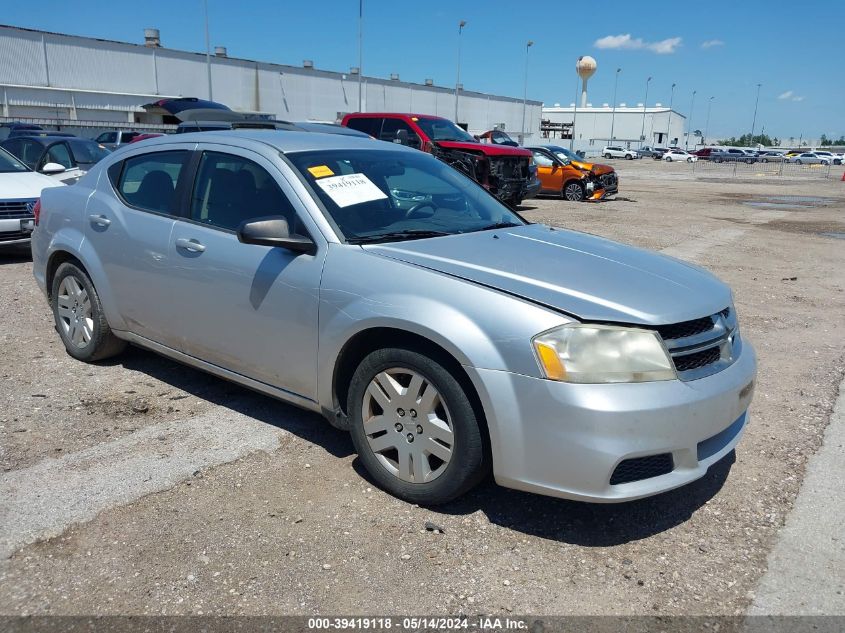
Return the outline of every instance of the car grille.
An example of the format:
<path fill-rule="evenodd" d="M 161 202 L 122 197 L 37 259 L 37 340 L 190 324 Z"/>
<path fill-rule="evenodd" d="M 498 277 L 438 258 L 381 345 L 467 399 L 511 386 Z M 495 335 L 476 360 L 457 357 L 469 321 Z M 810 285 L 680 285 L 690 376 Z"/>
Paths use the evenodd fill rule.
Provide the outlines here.
<path fill-rule="evenodd" d="M 610 480 L 610 484 L 614 485 L 633 482 L 651 478 L 670 473 L 674 468 L 673 458 L 671 453 L 660 454 L 623 460 L 615 469 Z"/>
<path fill-rule="evenodd" d="M 10 232 L 2 231 L 0 234 L 0 243 L 28 238 L 31 238 L 32 233 L 27 231 L 28 232 L 18 231 Z"/>
<path fill-rule="evenodd" d="M 21 200 L 12 200 L 0 201 L 0 219 L 14 219 L 19 218 L 24 219 L 33 217 L 32 209 L 37 199 L 23 199 Z"/>
<path fill-rule="evenodd" d="M 735 316 L 730 307 L 710 316 L 673 324 L 657 326 L 656 330 L 660 335 L 672 359 L 679 378 L 683 380 L 693 380 L 714 374 L 732 364 L 740 350 L 740 343 Z"/>

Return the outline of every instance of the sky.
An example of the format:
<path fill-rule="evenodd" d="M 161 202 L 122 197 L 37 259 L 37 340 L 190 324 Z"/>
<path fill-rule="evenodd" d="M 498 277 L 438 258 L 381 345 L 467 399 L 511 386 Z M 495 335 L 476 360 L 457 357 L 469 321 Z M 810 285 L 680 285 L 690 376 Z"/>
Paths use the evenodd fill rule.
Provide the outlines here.
<path fill-rule="evenodd" d="M 436 85 L 455 86 L 460 20 L 468 22 L 461 36 L 461 80 L 466 90 L 522 97 L 527 73 L 527 97 L 549 105 L 573 103 L 578 83 L 574 65 L 579 55 L 592 55 L 599 66 L 589 85 L 589 101 L 596 105 L 612 102 L 615 70 L 620 67 L 617 103 L 641 104 L 648 76 L 652 76 L 647 103 L 670 104 L 672 82 L 676 84 L 672 108 L 688 116 L 695 89 L 692 127 L 703 129 L 711 95 L 710 136 L 738 136 L 751 130 L 758 83 L 762 83 L 755 129 L 782 139 L 845 135 L 845 70 L 841 37 L 845 19 L 844 0 L 807 0 L 801 3 L 778 0 L 710 0 L 706 2 L 607 0 L 600 2 L 516 2 L 512 0 L 434 0 L 411 2 L 404 0 L 363 0 L 363 74 L 386 78 L 397 72 L 403 80 L 419 82 L 432 77 Z M 322 0 L 315 2 L 284 0 L 208 0 L 211 46 L 226 45 L 229 56 L 296 65 L 310 58 L 317 68 L 343 72 L 358 64 L 358 0 Z M 203 0 L 107 0 L 16 2 L 5 0 L 0 22 L 16 26 L 140 43 L 145 27 L 160 28 L 163 47 L 204 52 Z M 534 41 L 526 63 L 526 41 Z"/>

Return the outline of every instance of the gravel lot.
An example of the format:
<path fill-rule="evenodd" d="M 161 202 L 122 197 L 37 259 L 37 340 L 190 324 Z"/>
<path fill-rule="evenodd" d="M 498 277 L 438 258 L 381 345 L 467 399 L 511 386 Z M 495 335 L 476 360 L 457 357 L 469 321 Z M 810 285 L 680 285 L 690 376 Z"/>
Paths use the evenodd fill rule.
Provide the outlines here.
<path fill-rule="evenodd" d="M 807 458 L 818 448 L 845 366 L 845 242 L 822 233 L 845 233 L 845 183 L 832 179 L 695 178 L 687 164 L 612 161 L 621 174 L 621 192 L 610 202 L 577 204 L 549 198 L 528 201 L 523 212 L 528 218 L 666 252 L 709 268 L 733 286 L 743 334 L 756 345 L 761 369 L 749 429 L 736 451 L 696 484 L 654 498 L 621 505 L 587 505 L 508 491 L 488 482 L 466 498 L 434 512 L 390 498 L 368 482 L 354 456 L 350 440 L 317 417 L 135 348 L 107 363 L 90 367 L 65 355 L 26 258 L 0 258 L 0 314 L 3 354 L 0 360 L 0 614 L 432 614 L 742 614 L 752 599 L 769 551 L 800 487 Z"/>

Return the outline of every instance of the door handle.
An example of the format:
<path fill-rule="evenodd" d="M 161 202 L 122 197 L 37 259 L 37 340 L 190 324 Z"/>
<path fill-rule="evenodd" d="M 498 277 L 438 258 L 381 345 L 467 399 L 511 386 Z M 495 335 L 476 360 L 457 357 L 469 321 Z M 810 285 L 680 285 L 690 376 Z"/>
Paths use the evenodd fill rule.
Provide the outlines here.
<path fill-rule="evenodd" d="M 108 227 L 111 223 L 110 219 L 103 215 L 95 215 L 91 214 L 93 215 L 89 215 L 89 220 L 91 224 L 102 227 Z"/>
<path fill-rule="evenodd" d="M 175 242 L 176 247 L 186 250 L 190 252 L 204 252 L 206 248 L 203 244 L 193 239 L 181 238 L 177 238 Z"/>

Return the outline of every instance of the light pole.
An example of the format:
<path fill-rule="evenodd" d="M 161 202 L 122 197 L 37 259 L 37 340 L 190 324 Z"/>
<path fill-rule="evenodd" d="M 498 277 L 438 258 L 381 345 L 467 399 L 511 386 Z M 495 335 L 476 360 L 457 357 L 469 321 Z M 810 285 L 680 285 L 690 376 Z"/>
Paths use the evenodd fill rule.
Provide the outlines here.
<path fill-rule="evenodd" d="M 208 82 L 208 97 L 209 101 L 213 100 L 212 85 L 212 77 L 210 57 L 210 42 L 209 29 L 208 6 L 207 0 L 204 0 L 205 31 L 206 49 L 206 59 Z"/>
<path fill-rule="evenodd" d="M 526 106 L 527 100 L 527 93 L 528 71 L 529 52 L 530 48 L 535 43 L 531 40 L 528 40 L 526 46 L 525 76 L 524 81 L 524 92 L 522 116 L 521 132 L 522 140 L 524 143 L 525 131 Z"/>
<path fill-rule="evenodd" d="M 673 83 L 671 87 L 671 91 L 669 111 L 668 117 L 667 130 L 667 146 L 671 144 L 671 140 L 670 136 L 671 132 L 671 119 L 673 103 L 674 91 L 677 83 Z"/>
<path fill-rule="evenodd" d="M 574 151 L 574 141 L 576 125 L 577 113 L 577 107 L 579 87 L 577 80 L 576 83 L 575 101 L 573 104 L 573 120 L 570 141 L 570 151 Z"/>
<path fill-rule="evenodd" d="M 705 126 L 704 133 L 703 143 L 705 144 L 708 136 L 709 123 L 712 104 L 714 97 L 715 96 L 711 96 L 708 101 L 708 106 Z"/>
<path fill-rule="evenodd" d="M 612 144 L 614 136 L 615 120 L 616 101 L 618 81 L 619 74 L 622 69 L 617 67 L 615 75 L 614 90 L 613 100 L 612 119 L 610 141 Z"/>
<path fill-rule="evenodd" d="M 454 117 L 456 125 L 458 122 L 458 107 L 459 93 L 460 77 L 461 55 L 461 36 L 463 28 L 467 25 L 466 21 L 461 20 L 459 24 L 457 62 L 457 68 L 455 90 L 455 113 Z"/>
<path fill-rule="evenodd" d="M 358 40 L 358 56 L 359 60 L 358 69 L 358 111 L 362 112 L 363 108 L 362 103 L 362 76 L 363 72 L 362 59 L 363 55 L 362 51 L 363 31 L 363 0 L 359 0 Z"/>
<path fill-rule="evenodd" d="M 686 138 L 685 149 L 688 149 L 689 137 L 692 132 L 692 123 L 693 113 L 695 98 L 697 92 L 695 89 L 692 93 L 692 96 L 690 110 L 688 125 L 687 137 Z M 693 148 L 695 150 L 695 142 Z"/>
<path fill-rule="evenodd" d="M 760 93 L 761 83 L 757 83 L 757 91 L 753 119 L 751 131 L 751 137 L 749 141 L 749 146 L 753 143 L 755 124 L 756 126 L 756 119 Z"/>
<path fill-rule="evenodd" d="M 647 100 L 649 84 L 653 77 L 649 76 L 647 80 L 646 85 L 645 96 L 643 104 L 643 110 L 642 123 L 640 144 L 642 148 L 645 139 L 644 134 L 645 122 L 646 118 Z"/>

